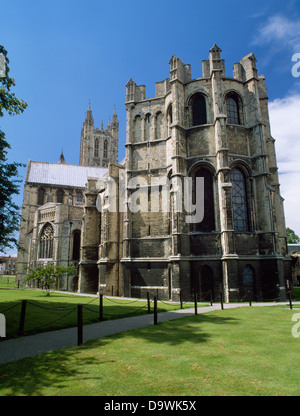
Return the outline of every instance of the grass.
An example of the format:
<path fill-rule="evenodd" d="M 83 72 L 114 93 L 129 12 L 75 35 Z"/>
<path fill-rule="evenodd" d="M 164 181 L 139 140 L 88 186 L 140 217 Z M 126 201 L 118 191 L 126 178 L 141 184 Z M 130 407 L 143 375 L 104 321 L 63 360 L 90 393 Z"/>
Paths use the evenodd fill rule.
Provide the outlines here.
<path fill-rule="evenodd" d="M 13 288 L 17 286 L 16 283 L 16 278 L 15 276 L 3 275 L 4 276 L 0 276 L 0 288 Z"/>
<path fill-rule="evenodd" d="M 300 287 L 294 287 L 294 297 L 296 301 L 300 301 Z"/>
<path fill-rule="evenodd" d="M 74 295 L 52 292 L 50 296 L 46 296 L 44 292 L 39 290 L 15 289 L 0 289 L 0 313 L 4 313 L 6 320 L 6 329 L 7 339 L 17 337 L 20 317 L 22 300 L 27 300 L 25 323 L 25 335 L 71 327 L 77 325 L 77 304 L 83 304 L 83 325 L 99 321 L 99 297 L 93 297 Z M 134 300 L 111 299 L 104 297 L 103 302 L 104 319 L 115 319 L 130 316 L 134 316 L 148 313 L 147 300 L 138 301 Z M 179 309 L 179 303 L 162 303 L 158 302 L 158 312 L 162 312 L 170 310 Z M 183 305 L 185 307 L 191 307 L 192 303 Z M 153 313 L 153 301 L 151 304 L 151 310 Z"/>
<path fill-rule="evenodd" d="M 300 338 L 294 338 L 291 334 L 293 312 L 287 308 L 270 307 L 250 307 L 222 310 L 162 323 L 157 326 L 151 326 L 88 342 L 83 346 L 52 352 L 0 366 L 0 396 L 174 396 L 300 396 L 299 352 Z"/>

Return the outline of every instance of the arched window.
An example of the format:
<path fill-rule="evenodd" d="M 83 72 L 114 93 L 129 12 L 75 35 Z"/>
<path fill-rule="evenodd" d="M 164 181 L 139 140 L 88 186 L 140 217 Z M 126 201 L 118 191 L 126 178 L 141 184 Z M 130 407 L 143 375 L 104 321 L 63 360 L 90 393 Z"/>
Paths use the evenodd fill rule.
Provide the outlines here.
<path fill-rule="evenodd" d="M 231 92 L 226 95 L 226 99 L 227 119 L 227 123 L 230 124 L 238 124 L 238 125 L 242 124 L 242 108 L 241 101 L 237 94 Z"/>
<path fill-rule="evenodd" d="M 42 258 L 53 258 L 53 237 L 54 233 L 53 228 L 51 224 L 47 223 L 44 227 L 41 234 L 40 239 L 40 250 L 39 257 Z"/>
<path fill-rule="evenodd" d="M 199 278 L 200 300 L 204 301 L 208 301 L 214 298 L 214 289 L 213 272 L 210 266 L 205 265 L 201 267 L 200 272 Z"/>
<path fill-rule="evenodd" d="M 244 297 L 246 296 L 250 296 L 250 299 L 253 299 L 253 295 L 255 291 L 255 273 L 253 267 L 250 265 L 246 265 L 242 270 L 242 293 L 241 293 Z"/>
<path fill-rule="evenodd" d="M 195 126 L 200 125 L 207 124 L 206 102 L 205 98 L 202 94 L 195 94 L 192 99 L 192 125 Z"/>
<path fill-rule="evenodd" d="M 141 117 L 138 115 L 134 118 L 133 123 L 133 138 L 134 142 L 139 142 L 141 139 Z"/>
<path fill-rule="evenodd" d="M 150 138 L 151 119 L 151 115 L 149 114 L 150 113 L 146 114 L 145 118 L 145 122 L 144 129 L 145 133 L 144 136 L 145 140 L 149 140 Z"/>
<path fill-rule="evenodd" d="M 193 176 L 193 204 L 197 203 L 196 202 L 196 197 L 195 193 L 196 185 L 196 178 L 204 177 L 204 216 L 203 220 L 199 223 L 194 224 L 194 230 L 204 232 L 210 232 L 215 230 L 215 217 L 214 202 L 213 179 L 213 174 L 208 168 L 199 167 Z"/>
<path fill-rule="evenodd" d="M 161 139 L 162 137 L 162 120 L 163 116 L 161 112 L 159 112 L 156 114 L 155 123 L 155 139 Z"/>
<path fill-rule="evenodd" d="M 63 203 L 64 192 L 62 190 L 58 190 L 57 193 L 57 202 L 59 203 Z"/>
<path fill-rule="evenodd" d="M 83 202 L 83 196 L 81 192 L 77 192 L 76 196 L 76 200 L 78 204 L 79 203 Z"/>
<path fill-rule="evenodd" d="M 73 247 L 72 260 L 79 260 L 80 258 L 80 231 L 75 231 L 73 237 Z"/>
<path fill-rule="evenodd" d="M 104 140 L 103 154 L 103 158 L 107 159 L 108 157 L 108 144 L 107 140 Z"/>
<path fill-rule="evenodd" d="M 41 187 L 38 191 L 38 205 L 44 205 L 45 197 L 45 190 L 42 188 Z"/>
<path fill-rule="evenodd" d="M 98 157 L 99 155 L 99 142 L 98 138 L 95 139 L 94 150 L 94 157 Z"/>
<path fill-rule="evenodd" d="M 232 169 L 230 177 L 232 185 L 232 202 L 233 210 L 234 230 L 238 232 L 244 232 L 249 231 L 248 206 L 247 204 L 246 187 L 245 178 L 243 172 L 236 168 Z"/>

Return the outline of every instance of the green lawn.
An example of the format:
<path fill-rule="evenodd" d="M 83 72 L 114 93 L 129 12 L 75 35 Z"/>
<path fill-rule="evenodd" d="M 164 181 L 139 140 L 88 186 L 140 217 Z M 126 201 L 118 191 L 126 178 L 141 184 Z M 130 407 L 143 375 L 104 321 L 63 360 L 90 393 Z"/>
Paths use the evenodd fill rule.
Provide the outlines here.
<path fill-rule="evenodd" d="M 17 336 L 20 318 L 22 300 L 27 300 L 25 323 L 25 335 L 65 328 L 77 325 L 77 304 L 83 304 L 83 325 L 99 321 L 99 298 L 84 296 L 72 295 L 52 292 L 50 296 L 46 296 L 43 291 L 23 289 L 0 289 L 0 313 L 4 314 L 6 318 L 6 326 L 7 338 L 13 338 Z M 148 313 L 147 300 L 129 300 L 106 298 L 105 296 L 103 304 L 104 319 L 114 319 Z M 180 303 L 162 303 L 158 302 L 158 312 L 161 312 L 180 308 Z M 184 307 L 191 307 L 192 303 L 184 304 Z M 151 314 L 153 311 L 153 300 L 151 303 Z"/>
<path fill-rule="evenodd" d="M 16 277 L 14 276 L 8 276 L 4 275 L 6 276 L 0 276 L 0 288 L 12 288 L 17 287 L 16 282 Z"/>
<path fill-rule="evenodd" d="M 299 352 L 300 338 L 294 338 L 291 333 L 292 325 L 292 315 L 297 312 L 287 308 L 269 306 L 267 307 L 248 307 L 221 310 L 168 322 L 88 342 L 84 345 L 25 359 L 0 366 L 0 396 L 67 396 L 165 396 L 169 395 L 190 396 L 228 396 L 232 395 L 245 396 L 284 396 L 300 394 L 300 356 Z"/>

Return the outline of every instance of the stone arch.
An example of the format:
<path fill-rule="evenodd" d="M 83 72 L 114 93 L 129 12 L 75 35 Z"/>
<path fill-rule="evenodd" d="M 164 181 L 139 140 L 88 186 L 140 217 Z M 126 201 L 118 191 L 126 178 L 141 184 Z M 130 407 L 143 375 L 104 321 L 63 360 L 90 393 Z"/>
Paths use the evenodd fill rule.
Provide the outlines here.
<path fill-rule="evenodd" d="M 72 260 L 77 261 L 81 260 L 80 259 L 80 253 L 81 235 L 81 231 L 79 230 L 74 230 L 72 236 Z"/>
<path fill-rule="evenodd" d="M 207 265 L 203 265 L 200 269 L 199 274 L 199 290 L 200 300 L 205 301 L 209 301 L 214 298 L 214 280 L 213 271 L 211 267 Z"/>
<path fill-rule="evenodd" d="M 238 93 L 234 90 L 230 90 L 225 93 L 224 98 L 224 107 L 226 108 L 227 120 L 227 124 L 245 125 L 244 124 L 244 110 L 243 101 L 239 93 Z"/>
<path fill-rule="evenodd" d="M 150 140 L 151 122 L 151 114 L 149 113 L 147 113 L 144 118 L 144 139 L 148 141 L 149 140 Z"/>
<path fill-rule="evenodd" d="M 197 203 L 196 202 L 196 196 L 195 192 L 196 186 L 196 177 L 204 177 L 204 216 L 203 220 L 199 223 L 191 224 L 192 231 L 207 232 L 211 232 L 216 230 L 215 207 L 215 172 L 214 168 L 210 163 L 202 162 L 197 162 L 189 171 L 189 176 L 192 177 L 193 182 L 193 186 L 192 191 L 193 192 L 192 199 L 193 204 Z"/>
<path fill-rule="evenodd" d="M 253 299 L 255 295 L 255 271 L 253 267 L 249 264 L 247 264 L 247 265 L 243 267 L 241 274 L 241 297 L 243 298 L 247 298 L 247 300 L 253 300 Z"/>
<path fill-rule="evenodd" d="M 240 165 L 232 167 L 230 174 L 230 180 L 232 184 L 232 205 L 233 215 L 234 231 L 239 232 L 246 232 L 250 231 L 250 225 L 249 204 L 247 191 L 246 178 L 244 171 Z"/>
<path fill-rule="evenodd" d="M 40 234 L 39 243 L 39 258 L 44 259 L 48 259 L 53 258 L 54 244 L 53 245 L 54 239 L 54 230 L 52 224 L 48 222 L 43 227 Z"/>
<path fill-rule="evenodd" d="M 37 205 L 44 205 L 45 201 L 46 192 L 44 188 L 42 188 L 42 187 L 38 189 L 37 196 Z"/>
<path fill-rule="evenodd" d="M 201 92 L 197 91 L 199 92 L 195 92 L 192 96 L 191 95 L 188 101 L 189 121 L 189 125 L 191 126 L 195 126 L 207 124 L 207 99 L 206 95 Z"/>

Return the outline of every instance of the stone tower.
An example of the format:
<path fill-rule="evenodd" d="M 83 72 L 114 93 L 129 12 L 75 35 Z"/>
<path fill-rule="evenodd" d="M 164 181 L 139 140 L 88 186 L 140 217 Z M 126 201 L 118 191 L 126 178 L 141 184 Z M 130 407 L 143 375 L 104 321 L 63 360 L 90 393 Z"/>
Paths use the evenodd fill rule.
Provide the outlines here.
<path fill-rule="evenodd" d="M 118 152 L 119 124 L 115 108 L 111 122 L 110 120 L 106 129 L 103 128 L 103 121 L 100 129 L 94 127 L 94 121 L 90 104 L 89 105 L 81 131 L 80 154 L 80 160 L 79 164 L 83 166 L 90 166 L 107 167 L 109 162 L 118 163 Z"/>
<path fill-rule="evenodd" d="M 233 78 L 225 74 L 225 62 L 221 57 L 221 49 L 215 44 L 209 53 L 209 59 L 202 61 L 202 77 L 191 79 L 191 68 L 174 55 L 170 61 L 170 78 L 156 84 L 156 96 L 146 100 L 144 85 L 138 86 L 131 78 L 126 87 L 127 131 L 125 175 L 127 184 L 135 177 L 144 193 L 139 196 L 148 206 L 135 212 L 129 209 L 124 213 L 123 230 L 123 294 L 141 297 L 148 291 L 158 291 L 159 298 L 176 299 L 181 290 L 185 299 L 190 299 L 195 291 L 201 299 L 217 298 L 222 290 L 226 302 L 246 299 L 249 293 L 255 299 L 285 299 L 286 280 L 290 275 L 290 262 L 287 253 L 283 201 L 280 195 L 274 140 L 271 135 L 268 111 L 268 100 L 264 76 L 257 74 L 255 57 L 252 52 L 233 66 Z M 185 195 L 192 195 L 192 203 L 197 205 L 196 184 L 198 178 L 203 179 L 204 187 L 203 199 L 204 217 L 194 223 L 183 201 Z M 151 187 L 152 180 L 169 179 L 169 212 L 162 210 L 162 186 Z M 159 208 L 158 212 L 151 211 L 151 196 L 157 201 Z M 126 200 L 130 200 L 136 190 L 129 186 L 126 190 Z M 192 189 L 186 193 L 185 177 L 192 180 Z"/>

